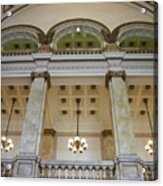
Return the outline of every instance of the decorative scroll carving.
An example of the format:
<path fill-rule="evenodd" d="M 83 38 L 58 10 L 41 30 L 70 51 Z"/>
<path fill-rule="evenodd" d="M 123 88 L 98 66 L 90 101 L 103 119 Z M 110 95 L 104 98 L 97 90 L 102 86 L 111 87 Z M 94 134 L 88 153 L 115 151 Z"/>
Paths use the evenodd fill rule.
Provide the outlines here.
<path fill-rule="evenodd" d="M 124 80 L 126 80 L 126 74 L 124 70 L 119 70 L 121 71 L 108 71 L 105 76 L 105 86 L 108 87 L 108 81 L 112 79 L 112 77 L 120 77 Z"/>
<path fill-rule="evenodd" d="M 35 78 L 45 78 L 45 79 L 48 83 L 48 87 L 50 87 L 50 75 L 48 71 L 44 71 L 42 72 L 32 72 L 31 74 L 31 78 L 32 82 Z"/>

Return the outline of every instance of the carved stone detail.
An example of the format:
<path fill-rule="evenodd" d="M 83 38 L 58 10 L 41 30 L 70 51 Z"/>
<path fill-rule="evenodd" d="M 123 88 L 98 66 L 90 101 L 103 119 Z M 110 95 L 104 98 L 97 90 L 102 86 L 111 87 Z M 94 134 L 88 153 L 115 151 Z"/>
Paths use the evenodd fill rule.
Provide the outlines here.
<path fill-rule="evenodd" d="M 16 157 L 15 164 L 13 170 L 13 177 L 19 177 L 28 178 L 39 177 L 39 166 L 38 166 L 40 161 L 39 157 L 30 155 L 23 154 L 25 155 L 20 155 Z"/>
<path fill-rule="evenodd" d="M 117 165 L 116 169 L 116 173 L 117 179 L 124 180 L 143 180 L 142 167 L 142 162 L 139 157 L 133 154 L 134 155 L 123 155 L 122 157 L 122 155 L 117 158 L 116 167 Z"/>
<path fill-rule="evenodd" d="M 31 74 L 31 78 L 32 82 L 35 78 L 43 78 L 47 81 L 48 85 L 49 88 L 50 86 L 50 75 L 48 71 L 44 71 L 42 72 L 32 72 Z"/>
<path fill-rule="evenodd" d="M 108 71 L 105 76 L 105 85 L 107 89 L 108 85 L 108 82 L 114 77 L 120 77 L 124 80 L 126 80 L 126 73 L 124 69 L 123 71 L 121 70 L 119 71 Z"/>
<path fill-rule="evenodd" d="M 105 48 L 105 51 L 110 52 L 119 52 L 120 50 L 116 44 L 117 43 L 109 43 L 111 44 L 107 44 Z"/>

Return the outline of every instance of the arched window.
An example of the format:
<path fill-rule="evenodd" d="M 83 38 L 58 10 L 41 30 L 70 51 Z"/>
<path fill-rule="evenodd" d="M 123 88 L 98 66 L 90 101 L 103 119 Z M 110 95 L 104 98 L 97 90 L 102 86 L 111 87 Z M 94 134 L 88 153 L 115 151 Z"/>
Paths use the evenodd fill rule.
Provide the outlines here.
<path fill-rule="evenodd" d="M 36 50 L 38 48 L 37 44 L 33 41 L 29 39 L 23 38 L 18 38 L 16 39 L 12 39 L 8 41 L 3 44 L 2 43 L 1 49 L 2 47 L 2 52 L 6 52 L 19 51 Z"/>
<path fill-rule="evenodd" d="M 40 29 L 30 25 L 15 25 L 17 26 L 13 26 L 5 28 L 2 30 L 1 39 L 1 48 L 2 52 L 20 52 L 33 51 L 37 50 L 40 44 L 40 38 L 44 38 L 44 34 Z"/>
<path fill-rule="evenodd" d="M 96 21 L 87 19 L 74 19 L 70 20 L 67 20 L 59 23 L 55 25 L 48 31 L 47 36 L 47 37 L 50 42 L 50 47 L 54 49 L 55 50 L 59 49 L 62 50 L 69 50 L 74 49 L 72 50 L 84 49 L 82 50 L 87 49 L 87 50 L 92 49 L 104 49 L 106 42 L 105 43 L 105 38 L 102 31 L 103 31 L 108 35 L 110 35 L 110 30 L 104 25 Z"/>
<path fill-rule="evenodd" d="M 154 47 L 154 39 L 149 37 L 137 36 L 133 36 L 129 37 L 125 39 L 121 42 L 119 46 L 122 48 L 127 49 L 153 49 Z"/>
<path fill-rule="evenodd" d="M 59 41 L 55 44 L 54 42 L 53 48 L 55 49 L 96 49 L 94 48 L 98 49 L 102 47 L 101 44 L 101 43 L 98 38 L 93 35 L 94 34 L 83 32 L 75 32 L 68 34 L 59 39 Z M 56 45 L 56 48 L 55 47 Z"/>

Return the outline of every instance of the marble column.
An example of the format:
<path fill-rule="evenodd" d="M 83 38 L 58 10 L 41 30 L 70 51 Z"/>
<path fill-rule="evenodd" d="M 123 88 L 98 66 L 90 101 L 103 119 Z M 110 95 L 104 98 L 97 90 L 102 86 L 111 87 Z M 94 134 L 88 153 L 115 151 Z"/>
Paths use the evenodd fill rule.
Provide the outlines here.
<path fill-rule="evenodd" d="M 41 155 L 41 159 L 46 160 L 50 160 L 55 159 L 55 158 L 56 148 L 55 150 L 56 144 L 55 146 L 56 142 L 55 135 L 56 131 L 53 129 L 46 129 L 48 128 L 44 129 L 42 140 Z"/>
<path fill-rule="evenodd" d="M 27 106 L 25 118 L 24 120 L 22 133 L 20 145 L 20 150 L 18 155 L 16 158 L 16 162 L 14 167 L 13 176 L 16 177 L 38 177 L 39 171 L 39 156 L 42 132 L 44 120 L 44 109 L 47 89 L 48 87 L 49 78 L 49 74 L 46 72 L 35 72 L 31 74 L 32 79 L 31 88 L 30 90 L 29 99 Z"/>
<path fill-rule="evenodd" d="M 130 108 L 128 101 L 128 97 L 127 90 L 125 72 L 123 71 L 109 71 L 106 76 L 106 85 L 108 86 L 111 102 L 112 118 L 113 124 L 116 156 L 116 160 L 117 166 L 116 170 L 117 175 L 117 179 L 132 180 L 142 180 L 142 169 L 141 162 L 138 156 L 137 156 L 134 133 L 133 119 L 132 118 Z"/>

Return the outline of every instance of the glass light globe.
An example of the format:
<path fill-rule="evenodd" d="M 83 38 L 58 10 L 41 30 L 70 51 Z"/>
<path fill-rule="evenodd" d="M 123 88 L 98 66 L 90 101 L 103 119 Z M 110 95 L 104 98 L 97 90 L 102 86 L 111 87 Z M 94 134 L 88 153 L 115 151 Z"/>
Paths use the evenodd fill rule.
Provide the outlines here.
<path fill-rule="evenodd" d="M 80 137 L 79 136 L 75 136 L 74 140 L 75 142 L 79 142 L 80 141 Z"/>
<path fill-rule="evenodd" d="M 71 152 L 73 148 L 72 145 L 69 144 L 68 147 L 68 148 Z"/>
<path fill-rule="evenodd" d="M 150 148 L 148 144 L 144 146 L 146 147 L 144 148 L 147 152 Z"/>
<path fill-rule="evenodd" d="M 88 144 L 86 142 L 84 146 L 83 145 L 83 150 L 86 150 L 88 148 Z"/>
<path fill-rule="evenodd" d="M 6 148 L 5 146 L 5 151 L 8 152 L 10 150 L 8 145 Z"/>
<path fill-rule="evenodd" d="M 6 141 L 6 137 L 4 136 L 3 135 L 1 139 L 3 143 L 4 142 Z"/>
<path fill-rule="evenodd" d="M 75 147 L 74 146 L 72 150 L 74 154 L 75 153 L 77 152 L 77 148 Z"/>
<path fill-rule="evenodd" d="M 10 139 L 7 139 L 7 143 L 10 144 L 12 143 L 12 139 L 8 138 Z"/>
<path fill-rule="evenodd" d="M 153 150 L 151 149 L 148 151 L 150 155 L 153 155 Z"/>
<path fill-rule="evenodd" d="M 12 165 L 11 164 L 7 164 L 6 168 L 8 169 L 6 170 L 10 170 L 12 167 Z"/>
<path fill-rule="evenodd" d="M 79 149 L 80 154 L 81 153 L 83 153 L 83 148 L 81 146 Z"/>
<path fill-rule="evenodd" d="M 84 138 L 82 138 L 81 141 L 81 145 L 84 145 L 86 143 L 86 139 Z"/>
<path fill-rule="evenodd" d="M 12 143 L 10 143 L 9 148 L 12 149 L 14 148 L 14 144 Z"/>
<path fill-rule="evenodd" d="M 71 137 L 68 142 L 69 144 L 73 144 L 74 141 Z"/>
<path fill-rule="evenodd" d="M 149 146 L 153 146 L 153 141 L 151 140 L 149 140 L 148 143 Z"/>
<path fill-rule="evenodd" d="M 76 33 L 77 31 L 79 34 L 80 30 L 80 27 L 77 27 L 76 29 Z"/>

